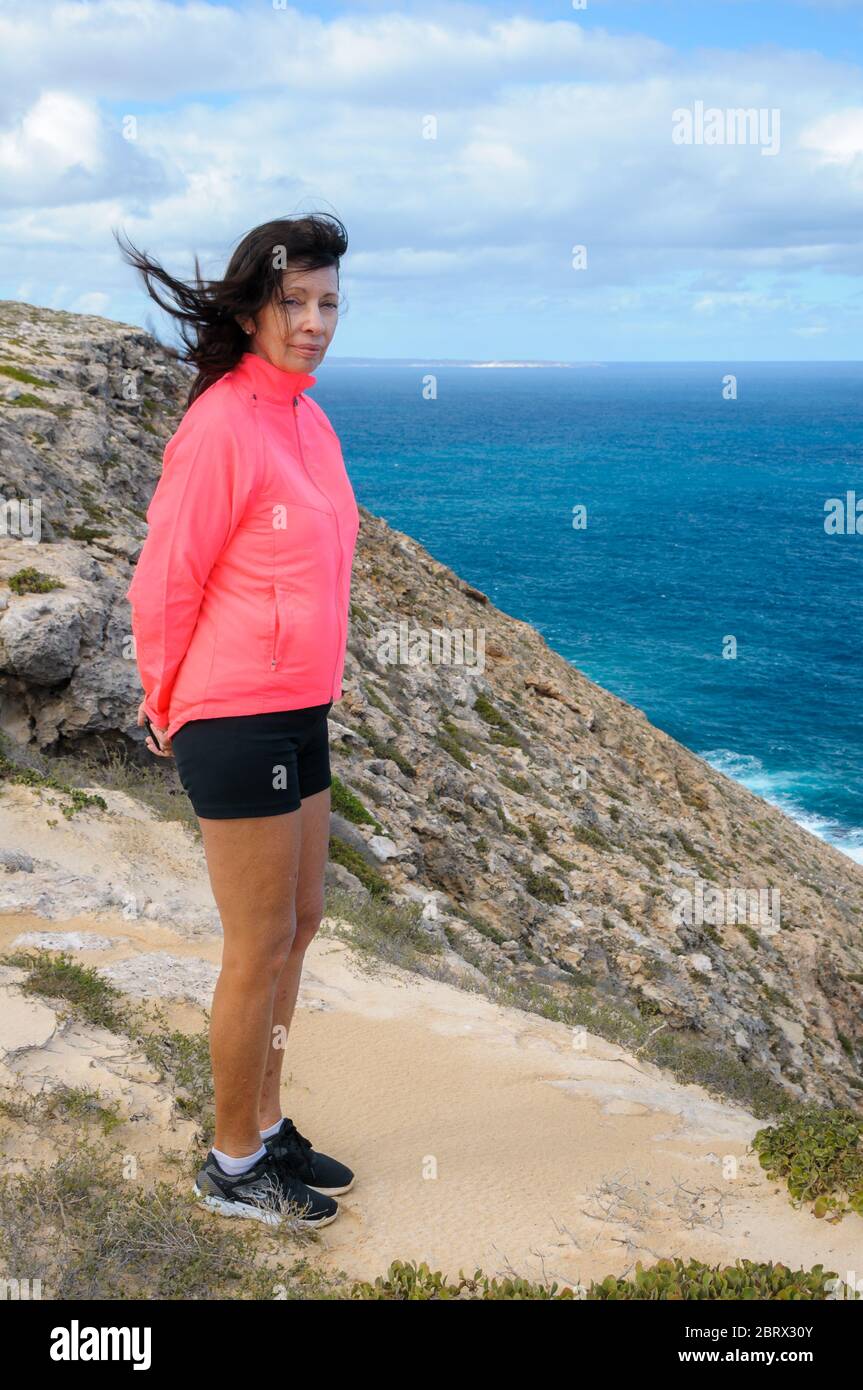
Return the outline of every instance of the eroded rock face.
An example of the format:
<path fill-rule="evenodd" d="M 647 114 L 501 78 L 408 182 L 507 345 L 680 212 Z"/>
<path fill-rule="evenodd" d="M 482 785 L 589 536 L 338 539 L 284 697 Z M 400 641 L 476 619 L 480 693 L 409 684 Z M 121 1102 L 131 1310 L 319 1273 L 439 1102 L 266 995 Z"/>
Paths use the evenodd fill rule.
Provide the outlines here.
<path fill-rule="evenodd" d="M 7 611 L 0 621 L 0 645 L 2 649 L 4 668 L 27 683 L 38 686 L 50 686 L 69 679 L 75 671 L 80 656 L 81 636 L 81 616 L 77 602 L 68 595 L 47 597 L 29 595 Z"/>
<path fill-rule="evenodd" d="M 566 1001 L 577 986 L 646 1023 L 766 1073 L 796 1094 L 859 1105 L 863 1017 L 863 870 L 652 727 L 642 713 L 591 683 L 551 649 L 532 627 L 502 612 L 412 540 L 361 508 L 344 689 L 330 722 L 333 768 L 357 804 L 339 805 L 332 826 L 350 867 L 330 860 L 327 882 L 363 894 L 363 879 L 384 879 L 395 903 L 421 903 L 425 919 L 471 967 L 524 987 L 539 982 Z M 0 458 L 4 496 L 42 498 L 42 539 L 6 535 L 0 546 L 0 728 L 15 741 L 47 751 L 91 748 L 101 739 L 137 740 L 138 687 L 125 592 L 146 531 L 144 513 L 159 476 L 162 448 L 180 417 L 190 378 L 145 332 L 104 320 L 0 303 L 0 318 L 10 332 L 9 361 L 45 384 L 37 385 L 0 374 Z M 15 861 L 0 876 L 0 905 L 58 916 L 109 901 L 115 889 L 82 876 L 53 880 L 49 866 Z M 43 595 L 13 593 L 8 580 L 32 564 L 66 586 Z M 382 661 L 381 637 L 407 628 L 406 655 Z M 483 662 L 458 660 L 458 641 L 433 647 L 433 634 L 474 636 L 461 652 L 484 652 Z M 756 915 L 737 917 L 727 902 L 737 889 L 756 903 Z M 759 896 L 781 905 L 777 924 L 758 915 Z M 721 911 L 701 910 L 713 893 Z M 15 405 L 24 392 L 42 401 Z"/>
<path fill-rule="evenodd" d="M 27 742 L 47 751 L 93 746 L 97 735 L 139 744 L 135 718 L 140 697 L 125 590 L 146 534 L 146 509 L 160 473 L 162 451 L 179 418 L 190 383 L 189 373 L 140 329 L 91 316 L 77 316 L 16 303 L 0 302 L 3 345 L 0 367 L 0 501 L 7 519 L 0 547 L 0 728 L 17 742 Z M 14 576 L 32 567 L 64 586 L 20 595 L 7 586 Z"/>

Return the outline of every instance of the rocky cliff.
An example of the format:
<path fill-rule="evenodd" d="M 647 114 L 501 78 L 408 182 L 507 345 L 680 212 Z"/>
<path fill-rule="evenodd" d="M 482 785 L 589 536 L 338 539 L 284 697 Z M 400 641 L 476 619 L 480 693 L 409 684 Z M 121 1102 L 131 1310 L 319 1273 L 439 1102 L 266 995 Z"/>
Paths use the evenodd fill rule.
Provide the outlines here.
<path fill-rule="evenodd" d="M 427 926 L 483 973 L 564 998 L 578 990 L 649 1021 L 658 1032 L 696 1042 L 779 1083 L 795 1096 L 860 1106 L 863 1047 L 863 870 L 652 727 L 642 714 L 592 683 L 552 651 L 537 631 L 501 611 L 417 544 L 362 508 L 343 699 L 331 712 L 332 763 L 340 781 L 334 878 L 358 892 L 421 902 Z M 120 740 L 141 754 L 135 715 L 140 697 L 125 592 L 146 531 L 145 511 L 188 388 L 188 371 L 140 328 L 4 301 L 0 306 L 0 489 L 7 519 L 0 541 L 0 726 L 11 743 L 51 753 L 98 750 Z"/>

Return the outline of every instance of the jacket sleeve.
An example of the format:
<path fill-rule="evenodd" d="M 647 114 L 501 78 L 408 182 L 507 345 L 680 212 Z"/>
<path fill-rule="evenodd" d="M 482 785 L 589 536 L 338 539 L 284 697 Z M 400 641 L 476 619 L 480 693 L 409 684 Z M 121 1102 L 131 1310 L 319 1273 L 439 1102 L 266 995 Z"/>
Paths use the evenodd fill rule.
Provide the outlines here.
<path fill-rule="evenodd" d="M 171 691 L 194 632 L 209 572 L 240 523 L 254 489 L 256 472 L 255 442 L 240 440 L 233 426 L 211 414 L 194 418 L 187 416 L 164 450 L 162 473 L 147 511 L 148 533 L 126 596 L 131 602 L 135 656 L 145 696 L 144 711 L 157 728 L 168 726 Z"/>

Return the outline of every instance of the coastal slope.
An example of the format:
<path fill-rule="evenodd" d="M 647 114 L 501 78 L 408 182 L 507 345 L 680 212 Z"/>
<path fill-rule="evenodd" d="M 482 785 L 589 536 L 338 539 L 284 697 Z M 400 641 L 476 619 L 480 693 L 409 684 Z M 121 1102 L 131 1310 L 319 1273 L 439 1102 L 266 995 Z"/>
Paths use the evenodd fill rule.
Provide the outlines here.
<path fill-rule="evenodd" d="M 331 745 L 338 782 L 329 882 L 358 896 L 419 909 L 427 933 L 484 979 L 542 999 L 542 1009 L 570 1018 L 574 1000 L 594 1032 L 605 1017 L 619 1040 L 651 1038 L 649 1056 L 671 1069 L 744 1096 L 749 1081 L 798 1099 L 860 1107 L 863 1042 L 863 869 L 653 727 L 641 712 L 601 689 L 548 647 L 537 630 L 496 608 L 486 596 L 408 537 L 362 508 L 343 697 L 331 711 Z M 4 498 L 39 498 L 41 538 L 7 533 L 0 549 L 0 723 L 11 757 L 96 756 L 117 747 L 146 764 L 135 719 L 139 697 L 125 590 L 146 532 L 145 510 L 159 475 L 162 448 L 177 422 L 190 377 L 174 356 L 140 328 L 8 302 L 0 303 L 0 471 Z M 35 880 L 12 870 L 5 886 L 24 911 Z M 63 585 L 44 591 L 20 575 L 34 569 Z M 175 768 L 163 765 L 158 773 L 177 790 Z"/>

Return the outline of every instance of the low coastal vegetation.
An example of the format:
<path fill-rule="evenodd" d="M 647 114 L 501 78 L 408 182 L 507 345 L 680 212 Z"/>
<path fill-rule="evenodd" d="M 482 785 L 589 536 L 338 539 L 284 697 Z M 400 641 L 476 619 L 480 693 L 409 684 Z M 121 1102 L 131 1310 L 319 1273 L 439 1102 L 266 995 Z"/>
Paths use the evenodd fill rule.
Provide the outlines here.
<path fill-rule="evenodd" d="M 49 795 L 47 799 L 50 805 L 56 805 L 66 819 L 70 819 L 78 811 L 86 807 L 96 807 L 107 811 L 107 804 L 104 798 L 97 794 L 88 793 L 81 788 L 62 781 L 52 773 L 44 773 L 28 767 L 22 767 L 8 759 L 4 754 L 0 753 L 0 782 L 5 781 L 22 784 L 48 792 L 57 790 L 67 799 L 63 802 Z"/>
<path fill-rule="evenodd" d="M 383 834 L 383 828 L 376 819 L 367 809 L 359 798 L 337 775 L 333 774 L 331 785 L 331 809 L 353 823 L 358 824 L 370 824 L 377 834 Z"/>
<path fill-rule="evenodd" d="M 27 566 L 13 573 L 7 581 L 10 589 L 18 596 L 28 593 L 44 593 L 66 587 L 62 581 L 44 573 L 32 566 Z"/>
<path fill-rule="evenodd" d="M 313 1255 L 318 1236 L 287 1220 L 276 1235 L 256 1224 L 223 1222 L 201 1213 L 188 1191 L 188 1180 L 143 1182 L 122 1156 L 79 1127 L 75 1141 L 55 1164 L 0 1178 L 0 1261 L 5 1269 L 30 1269 L 29 1286 L 37 1279 L 43 1300 L 187 1300 L 192 1299 L 372 1301 L 513 1300 L 625 1301 L 820 1300 L 861 1297 L 820 1265 L 795 1271 L 784 1265 L 738 1259 L 733 1266 L 710 1266 L 698 1261 L 661 1260 L 626 1277 L 612 1276 L 578 1287 L 515 1277 L 497 1278 L 477 1269 L 454 1278 L 423 1263 L 397 1261 L 373 1281 L 357 1281 L 316 1268 Z"/>
<path fill-rule="evenodd" d="M 849 1211 L 863 1217 L 863 1117 L 847 1108 L 823 1109 L 811 1106 L 775 1125 L 760 1130 L 752 1142 L 761 1164 L 771 1180 L 784 1179 L 794 1204 L 809 1205 L 814 1215 L 836 1222 Z"/>
<path fill-rule="evenodd" d="M 240 1231 L 200 1213 L 188 1191 L 200 1154 L 163 1155 L 163 1167 L 176 1168 L 175 1178 L 151 1180 L 129 1173 L 128 1156 L 111 1147 L 113 1133 L 126 1122 L 117 1104 L 86 1087 L 62 1086 L 48 1093 L 7 1097 L 0 1106 L 0 1121 L 41 1126 L 51 1118 L 53 1131 L 70 1135 L 62 1159 L 0 1180 L 0 1261 L 3 1267 L 37 1270 L 44 1298 L 92 1299 L 201 1298 L 400 1301 L 439 1300 L 812 1300 L 859 1297 L 821 1264 L 807 1270 L 739 1258 L 725 1267 L 668 1258 L 581 1286 L 459 1270 L 457 1278 L 421 1263 L 396 1261 L 373 1281 L 357 1281 L 315 1268 L 316 1235 L 300 1227 L 291 1211 L 277 1234 L 257 1225 Z M 655 1023 L 599 1004 L 588 986 L 574 980 L 570 1006 L 534 987 L 529 989 L 491 978 L 473 986 L 494 999 L 572 1024 L 584 1020 L 593 1031 L 625 1038 L 626 1045 L 703 1084 L 710 1071 L 718 1093 L 736 1091 L 777 1119 L 757 1132 L 752 1143 L 768 1179 L 785 1179 L 791 1201 L 830 1221 L 863 1216 L 863 1121 L 852 1112 L 797 1105 L 769 1078 L 733 1077 L 712 1049 L 688 1051 L 682 1039 L 655 1033 Z M 207 1031 L 185 1033 L 169 1027 L 159 1006 L 134 1004 L 92 967 L 82 965 L 66 952 L 17 950 L 4 955 L 2 964 L 25 970 L 23 991 L 46 998 L 60 1011 L 129 1038 L 158 1073 L 180 1116 L 195 1123 L 202 1146 L 212 1143 L 214 1115 Z M 370 964 L 385 959 L 421 973 L 448 979 L 438 937 L 429 932 L 419 905 L 392 904 L 375 894 L 361 900 L 343 888 L 328 888 L 326 933 L 347 940 Z M 362 804 L 345 785 L 336 792 L 347 819 L 363 814 Z M 533 840 L 542 843 L 542 827 L 533 826 Z"/>

